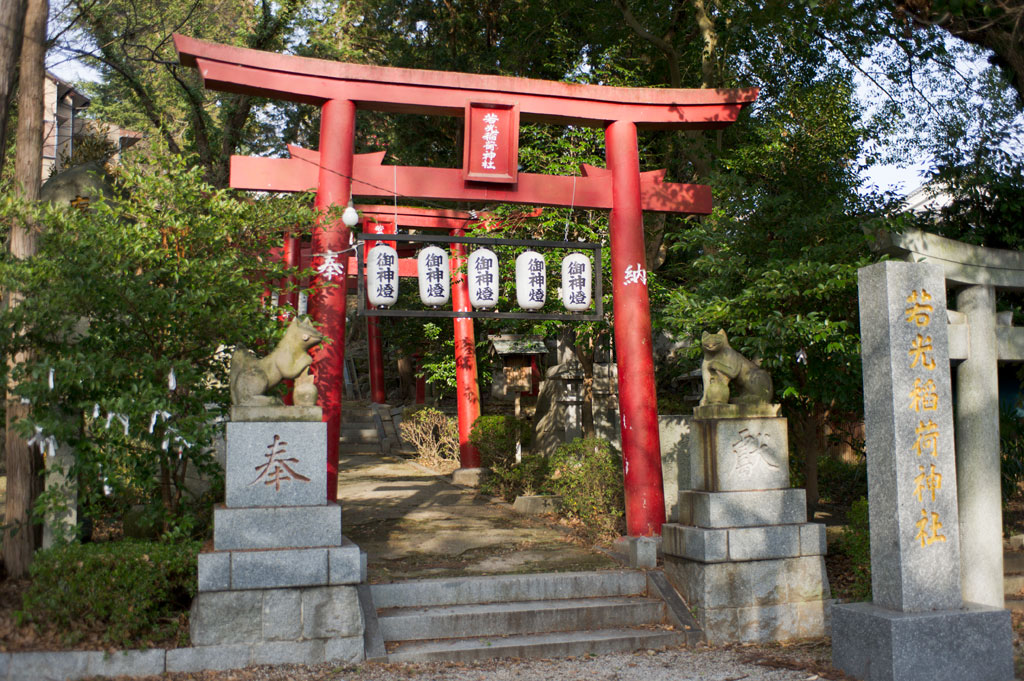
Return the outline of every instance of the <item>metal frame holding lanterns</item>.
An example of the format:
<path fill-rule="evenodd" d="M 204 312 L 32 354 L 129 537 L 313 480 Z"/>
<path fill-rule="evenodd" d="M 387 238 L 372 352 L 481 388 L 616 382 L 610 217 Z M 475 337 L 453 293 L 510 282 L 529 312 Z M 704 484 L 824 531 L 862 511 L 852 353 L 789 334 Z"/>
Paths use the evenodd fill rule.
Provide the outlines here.
<path fill-rule="evenodd" d="M 364 242 L 380 240 L 380 235 L 361 233 L 356 235 L 357 241 L 356 252 L 358 292 L 358 314 L 369 316 L 459 318 L 490 318 L 575 321 L 600 321 L 604 319 L 602 273 L 602 247 L 600 243 L 467 237 L 450 237 L 430 235 L 388 234 L 387 241 L 393 241 L 438 244 L 464 244 L 480 246 L 514 246 L 543 249 L 588 250 L 593 252 L 593 314 L 573 313 L 505 312 L 498 312 L 486 309 L 461 311 L 445 310 L 405 310 L 370 308 L 366 305 L 365 287 L 366 265 L 364 257 Z"/>

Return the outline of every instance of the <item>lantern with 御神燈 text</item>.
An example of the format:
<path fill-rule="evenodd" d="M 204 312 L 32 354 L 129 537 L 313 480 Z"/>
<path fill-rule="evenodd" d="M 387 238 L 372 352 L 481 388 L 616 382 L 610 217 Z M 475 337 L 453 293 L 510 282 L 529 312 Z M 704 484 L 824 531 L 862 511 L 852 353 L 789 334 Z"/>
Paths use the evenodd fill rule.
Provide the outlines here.
<path fill-rule="evenodd" d="M 498 282 L 499 272 L 497 255 L 488 248 L 479 248 L 469 255 L 467 268 L 469 297 L 472 306 L 476 309 L 489 309 L 495 307 L 499 293 L 499 286 Z"/>
<path fill-rule="evenodd" d="M 564 307 L 570 311 L 581 311 L 586 310 L 590 307 L 591 301 L 592 265 L 589 257 L 581 253 L 572 253 L 562 260 L 562 270 L 561 296 Z"/>
<path fill-rule="evenodd" d="M 544 256 L 535 251 L 529 250 L 519 255 L 516 260 L 516 283 L 517 301 L 520 308 L 530 311 L 542 309 L 546 300 L 546 273 Z"/>
<path fill-rule="evenodd" d="M 369 303 L 377 307 L 387 308 L 394 304 L 398 297 L 398 257 L 395 249 L 388 245 L 380 244 L 369 250 L 366 264 L 367 296 Z"/>
<path fill-rule="evenodd" d="M 448 254 L 438 246 L 429 246 L 420 250 L 417 257 L 420 298 L 423 304 L 435 307 L 442 305 L 448 302 L 450 295 L 449 265 Z"/>

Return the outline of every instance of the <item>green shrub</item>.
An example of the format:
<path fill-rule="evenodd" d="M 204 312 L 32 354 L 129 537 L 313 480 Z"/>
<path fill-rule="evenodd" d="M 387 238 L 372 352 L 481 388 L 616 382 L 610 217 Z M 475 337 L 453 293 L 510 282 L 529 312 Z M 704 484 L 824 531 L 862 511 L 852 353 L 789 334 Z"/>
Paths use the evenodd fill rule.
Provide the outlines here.
<path fill-rule="evenodd" d="M 1014 408 L 1003 407 L 1000 411 L 1001 482 L 1002 494 L 1002 500 L 1004 507 L 1021 493 L 1021 484 L 1024 480 L 1024 424 Z"/>
<path fill-rule="evenodd" d="M 578 438 L 559 447 L 551 458 L 550 465 L 552 470 L 551 487 L 553 492 L 562 496 L 562 513 L 581 521 L 586 533 L 595 538 L 621 534 L 621 527 L 624 511 L 623 477 L 621 458 L 617 453 L 613 452 L 609 443 L 603 440 Z"/>
<path fill-rule="evenodd" d="M 72 640 L 83 632 L 102 630 L 107 641 L 123 646 L 165 641 L 176 636 L 180 629 L 179 618 L 187 612 L 197 591 L 196 563 L 200 545 L 199 541 L 163 542 L 126 540 L 117 542 L 64 545 L 38 552 L 31 567 L 32 584 L 23 598 L 22 620 L 55 627 Z"/>
<path fill-rule="evenodd" d="M 851 504 L 847 519 L 848 525 L 836 543 L 837 551 L 847 556 L 850 561 L 850 572 L 852 579 L 848 596 L 853 600 L 860 601 L 870 600 L 872 595 L 871 580 L 870 545 L 868 501 L 862 497 Z"/>
<path fill-rule="evenodd" d="M 509 415 L 482 415 L 474 422 L 469 441 L 479 450 L 482 466 L 489 469 L 490 473 L 481 486 L 481 491 L 501 497 L 511 502 L 518 496 L 545 493 L 550 467 L 545 456 L 530 454 L 523 454 L 521 462 L 516 462 L 517 441 L 525 447 L 530 443 L 531 430 L 528 423 Z"/>
<path fill-rule="evenodd" d="M 837 505 L 848 506 L 857 500 L 867 495 L 867 474 L 866 457 L 854 464 L 833 456 L 821 456 L 818 461 L 818 480 L 821 499 Z"/>

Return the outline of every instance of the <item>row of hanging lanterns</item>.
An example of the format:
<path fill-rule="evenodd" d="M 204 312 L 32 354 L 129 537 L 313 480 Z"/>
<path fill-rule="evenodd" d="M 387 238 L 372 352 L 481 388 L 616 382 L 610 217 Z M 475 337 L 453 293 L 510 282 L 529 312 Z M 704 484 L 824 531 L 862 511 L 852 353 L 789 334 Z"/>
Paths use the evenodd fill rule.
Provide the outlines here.
<path fill-rule="evenodd" d="M 369 250 L 367 261 L 367 296 L 370 304 L 384 308 L 389 307 L 397 301 L 399 280 L 397 250 L 386 244 L 380 243 Z M 426 305 L 436 307 L 446 304 L 450 298 L 449 259 L 447 251 L 435 246 L 429 246 L 420 250 L 417 257 L 420 300 Z M 470 303 L 474 309 L 486 310 L 496 306 L 498 299 L 498 257 L 491 249 L 481 248 L 468 255 L 467 272 Z M 533 311 L 541 309 L 546 302 L 546 263 L 543 254 L 528 249 L 516 258 L 516 294 L 518 306 L 524 310 Z M 591 300 L 592 265 L 589 257 L 581 253 L 572 253 L 562 260 L 561 274 L 562 278 L 561 298 L 564 307 L 570 311 L 583 311 L 589 309 Z"/>

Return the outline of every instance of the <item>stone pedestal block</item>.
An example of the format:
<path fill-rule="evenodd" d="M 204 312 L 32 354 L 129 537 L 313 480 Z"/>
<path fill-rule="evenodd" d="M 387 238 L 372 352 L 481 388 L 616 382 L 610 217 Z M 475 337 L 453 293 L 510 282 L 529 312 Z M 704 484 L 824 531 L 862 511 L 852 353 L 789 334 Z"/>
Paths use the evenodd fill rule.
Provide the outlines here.
<path fill-rule="evenodd" d="M 230 508 L 248 507 L 309 506 L 324 505 L 327 501 L 326 447 L 326 424 L 322 422 L 231 422 L 227 424 L 227 462 L 225 474 L 225 505 Z"/>
<path fill-rule="evenodd" d="M 252 508 L 216 508 L 214 512 L 214 550 L 264 549 L 342 546 L 342 516 L 341 507 L 335 503 L 316 506 Z"/>
<path fill-rule="evenodd" d="M 1006 610 L 968 603 L 957 609 L 922 612 L 903 612 L 882 608 L 871 603 L 856 603 L 834 606 L 832 616 L 833 666 L 854 677 L 868 681 L 1008 681 L 1014 678 L 1011 614 Z"/>
<path fill-rule="evenodd" d="M 679 524 L 708 528 L 751 527 L 765 525 L 796 524 L 806 522 L 806 492 L 802 489 L 771 490 L 710 493 L 690 490 L 681 490 L 679 494 Z"/>
<path fill-rule="evenodd" d="M 200 593 L 193 601 L 190 620 L 190 633 L 193 646 L 220 646 L 230 644 L 249 644 L 276 641 L 294 641 L 321 640 L 362 636 L 364 623 L 356 586 L 326 586 L 322 587 L 248 590 Z"/>
<path fill-rule="evenodd" d="M 690 482 L 693 489 L 712 492 L 785 489 L 789 487 L 787 420 L 783 418 L 746 418 L 694 419 L 690 459 Z"/>
<path fill-rule="evenodd" d="M 250 589 L 358 584 L 366 580 L 366 557 L 353 542 L 345 538 L 339 547 L 292 549 L 217 551 L 198 554 L 199 592 Z"/>
<path fill-rule="evenodd" d="M 683 596 L 704 631 L 709 643 L 784 641 L 825 635 L 830 594 L 822 555 L 769 560 L 706 563 L 665 555 L 665 575 Z"/>
<path fill-rule="evenodd" d="M 803 556 L 819 556 L 825 554 L 825 526 L 817 523 L 773 525 L 719 529 L 710 529 L 674 524 L 663 525 L 664 553 L 671 555 L 705 563 L 715 563 L 733 561 L 765 560 Z"/>

